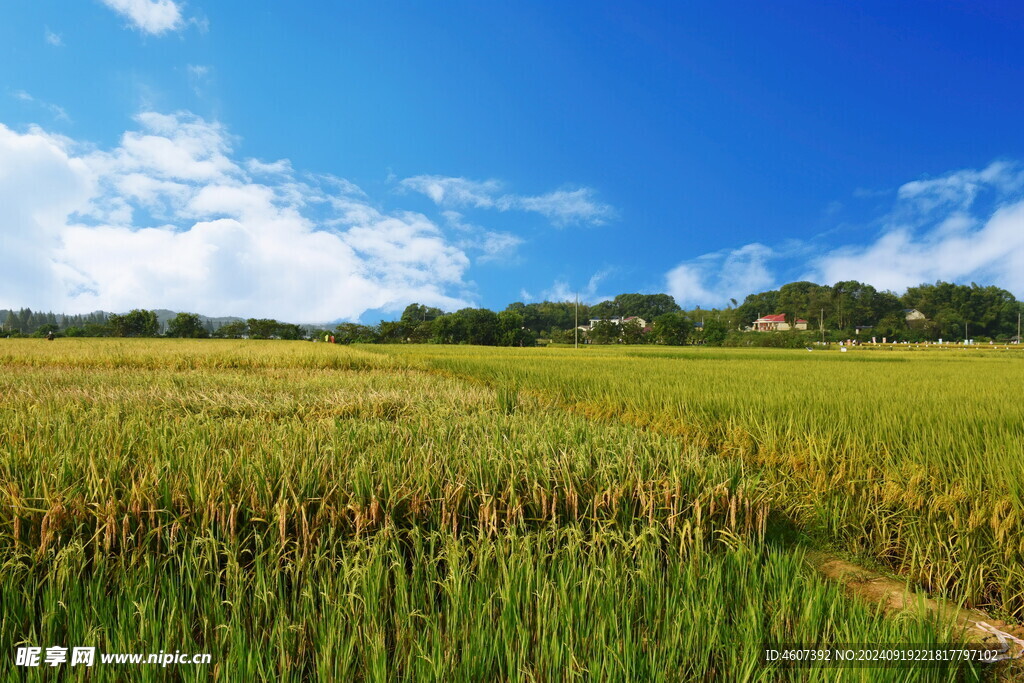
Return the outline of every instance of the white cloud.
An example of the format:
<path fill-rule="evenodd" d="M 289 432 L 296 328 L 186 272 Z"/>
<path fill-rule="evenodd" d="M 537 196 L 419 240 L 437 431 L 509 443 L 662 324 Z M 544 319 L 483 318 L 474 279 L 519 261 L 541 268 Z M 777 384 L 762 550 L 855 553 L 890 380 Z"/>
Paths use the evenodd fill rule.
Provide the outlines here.
<path fill-rule="evenodd" d="M 194 93 L 200 97 L 204 96 L 207 87 L 210 83 L 212 76 L 212 70 L 209 66 L 203 65 L 189 64 L 186 68 L 186 72 L 189 84 Z"/>
<path fill-rule="evenodd" d="M 232 141 L 224 128 L 218 124 L 209 123 L 198 117 L 180 114 L 170 115 L 148 112 L 136 117 L 144 130 L 125 133 L 117 150 L 105 158 L 105 167 L 120 172 L 138 171 L 157 178 L 184 181 L 222 181 L 243 176 L 241 169 L 227 156 Z"/>
<path fill-rule="evenodd" d="M 421 175 L 401 180 L 401 187 L 425 194 L 438 205 L 456 207 L 491 208 L 495 206 L 494 196 L 501 190 L 501 183 L 495 180 L 474 181 L 463 178 L 431 175 Z"/>
<path fill-rule="evenodd" d="M 442 212 L 447 224 L 461 235 L 461 239 L 456 242 L 459 247 L 466 250 L 478 252 L 477 263 L 497 262 L 508 262 L 515 258 L 518 247 L 523 243 L 523 239 L 511 233 L 499 231 L 493 231 L 465 222 L 459 212 L 449 210 Z"/>
<path fill-rule="evenodd" d="M 485 263 L 505 260 L 512 257 L 519 245 L 523 243 L 522 239 L 508 232 L 485 231 L 478 241 L 466 243 L 466 247 L 480 250 L 482 254 L 476 260 L 480 263 Z"/>
<path fill-rule="evenodd" d="M 59 300 L 61 292 L 52 272 L 51 256 L 61 245 L 63 222 L 67 215 L 88 201 L 94 190 L 93 180 L 85 161 L 69 157 L 61 142 L 37 130 L 21 136 L 0 124 L 0 229 L 3 235 L 5 266 L 0 272 L 0 292 L 8 308 L 20 301 L 40 303 Z"/>
<path fill-rule="evenodd" d="M 407 212 L 386 213 L 371 205 L 359 188 L 338 178 L 309 176 L 297 178 L 286 160 L 271 163 L 234 159 L 231 138 L 222 126 L 185 113 L 167 115 L 148 113 L 138 116 L 139 130 L 126 132 L 115 149 L 97 150 L 34 128 L 21 134 L 0 125 L 0 231 L 10 263 L 0 274 L 0 306 L 41 308 L 74 312 L 145 307 L 309 321 L 357 318 L 368 309 L 400 310 L 412 300 L 450 310 L 470 305 L 463 277 L 471 262 L 461 247 L 447 240 L 441 228 L 422 214 Z"/>
<path fill-rule="evenodd" d="M 598 294 L 598 288 L 601 282 L 607 278 L 614 270 L 610 268 L 606 268 L 593 274 L 584 289 L 573 289 L 566 280 L 556 280 L 552 287 L 545 291 L 542 296 L 544 300 L 555 302 L 575 301 L 578 295 L 580 302 L 591 304 L 613 297 Z"/>
<path fill-rule="evenodd" d="M 897 210 L 910 211 L 923 218 L 937 211 L 947 213 L 955 211 L 964 211 L 970 208 L 980 193 L 986 190 L 996 190 L 1000 192 L 1011 192 L 1020 188 L 1024 182 L 1024 173 L 1017 172 L 1011 163 L 1000 161 L 991 164 L 983 170 L 961 170 L 938 178 L 912 181 L 900 186 L 897 195 L 898 201 Z"/>
<path fill-rule="evenodd" d="M 44 28 L 44 38 L 47 43 L 52 46 L 58 47 L 63 46 L 63 42 L 62 37 L 58 34 L 52 31 L 48 28 Z"/>
<path fill-rule="evenodd" d="M 1024 172 L 1014 162 L 998 161 L 981 170 L 960 170 L 940 177 L 909 182 L 899 187 L 892 210 L 878 221 L 879 235 L 866 244 L 826 245 L 788 242 L 774 248 L 755 243 L 737 249 L 716 252 L 682 263 L 666 275 L 666 288 L 681 305 L 721 306 L 728 301 L 781 284 L 775 271 L 784 269 L 800 276 L 792 278 L 830 284 L 845 280 L 859 280 L 879 288 L 901 292 L 909 287 L 940 280 L 964 283 L 994 284 L 1024 298 Z M 803 267 L 786 262 L 799 257 Z M 891 193 L 871 192 L 871 199 Z M 828 237 L 842 236 L 844 232 L 832 231 Z"/>
<path fill-rule="evenodd" d="M 612 207 L 597 200 L 593 188 L 583 188 L 560 190 L 537 196 L 526 196 L 501 193 L 503 186 L 498 180 L 475 181 L 464 178 L 432 175 L 422 175 L 403 179 L 399 187 L 424 194 L 440 206 L 455 208 L 466 207 L 507 211 L 514 210 L 540 213 L 557 226 L 576 224 L 602 225 L 614 217 L 616 213 Z"/>
<path fill-rule="evenodd" d="M 502 210 L 515 209 L 540 213 L 557 225 L 566 225 L 576 223 L 600 225 L 614 217 L 615 213 L 611 206 L 601 203 L 595 199 L 593 190 L 589 188 L 581 188 L 574 190 L 563 190 L 532 197 L 509 195 L 499 198 L 498 205 Z"/>
<path fill-rule="evenodd" d="M 171 0 L 101 0 L 105 5 L 125 17 L 137 28 L 146 33 L 157 35 L 173 30 L 178 30 L 186 26 L 183 18 L 179 4 Z"/>
<path fill-rule="evenodd" d="M 255 159 L 250 159 L 245 162 L 245 167 L 248 172 L 255 175 L 268 175 L 289 176 L 293 174 L 293 171 L 290 160 L 284 159 L 269 163 L 260 161 Z"/>
<path fill-rule="evenodd" d="M 776 255 L 771 248 L 759 243 L 752 243 L 733 250 L 727 250 L 706 254 L 677 266 L 666 275 L 666 291 L 684 308 L 696 306 L 714 307 L 726 305 L 731 297 L 741 301 L 748 294 L 764 290 L 775 284 L 775 279 L 766 263 Z"/>
<path fill-rule="evenodd" d="M 881 221 L 880 235 L 867 245 L 847 245 L 831 250 L 813 262 L 811 276 L 829 282 L 852 279 L 868 282 L 879 288 L 901 291 L 910 286 L 938 280 L 992 284 L 1008 289 L 1018 296 L 1024 295 L 1024 173 L 1012 162 L 998 161 L 981 170 L 959 170 L 934 179 L 912 181 L 900 186 L 893 211 Z"/>
<path fill-rule="evenodd" d="M 22 102 L 34 104 L 50 112 L 54 119 L 63 121 L 70 122 L 71 120 L 65 109 L 57 105 L 40 100 L 23 90 L 17 90 L 12 93 L 12 96 Z"/>

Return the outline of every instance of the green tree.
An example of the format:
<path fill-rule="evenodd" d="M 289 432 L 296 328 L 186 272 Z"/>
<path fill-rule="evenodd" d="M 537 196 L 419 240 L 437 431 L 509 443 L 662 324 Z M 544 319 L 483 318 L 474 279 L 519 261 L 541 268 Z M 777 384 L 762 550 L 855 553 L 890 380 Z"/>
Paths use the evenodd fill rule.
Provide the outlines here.
<path fill-rule="evenodd" d="M 653 334 L 658 343 L 669 345 L 682 345 L 686 344 L 692 332 L 692 323 L 681 313 L 666 313 L 655 318 L 653 322 Z"/>
<path fill-rule="evenodd" d="M 638 320 L 635 319 L 622 322 L 621 327 L 621 338 L 623 343 L 628 344 L 639 344 L 646 341 L 644 330 Z"/>
<path fill-rule="evenodd" d="M 594 344 L 609 344 L 619 341 L 620 331 L 619 326 L 607 320 L 599 320 L 588 333 L 588 337 Z"/>
<path fill-rule="evenodd" d="M 832 286 L 833 314 L 832 322 L 835 329 L 852 331 L 856 326 L 876 323 L 874 306 L 877 290 L 872 286 L 854 280 L 837 282 Z"/>
<path fill-rule="evenodd" d="M 413 303 L 406 307 L 401 316 L 401 321 L 406 323 L 415 324 L 427 321 L 431 321 L 443 315 L 443 311 L 438 308 L 425 306 L 417 303 Z"/>
<path fill-rule="evenodd" d="M 110 325 L 106 323 L 100 323 L 91 321 L 83 324 L 83 336 L 90 337 L 103 337 L 112 336 L 112 329 Z"/>
<path fill-rule="evenodd" d="M 617 301 L 607 300 L 594 305 L 590 307 L 589 312 L 590 317 L 596 319 L 607 320 L 613 318 L 622 317 L 621 309 Z"/>
<path fill-rule="evenodd" d="M 124 315 L 113 314 L 109 316 L 108 321 L 111 336 L 120 337 L 151 337 L 157 335 L 159 328 L 158 319 L 155 312 L 143 309 L 135 309 Z"/>
<path fill-rule="evenodd" d="M 459 337 L 455 343 L 466 343 L 480 345 L 496 345 L 498 336 L 498 317 L 496 313 L 487 309 L 479 309 L 468 308 L 460 310 L 453 314 L 457 318 Z"/>
<path fill-rule="evenodd" d="M 497 344 L 505 346 L 533 346 L 536 342 L 536 333 L 525 328 L 523 315 L 507 309 L 498 314 L 498 335 Z"/>
<path fill-rule="evenodd" d="M 579 343 L 584 343 L 586 338 L 586 333 L 582 330 L 578 332 L 578 338 L 574 330 L 553 330 L 550 336 L 550 340 L 554 343 L 561 344 L 575 344 L 578 339 Z"/>
<path fill-rule="evenodd" d="M 708 317 L 704 323 L 702 331 L 702 341 L 706 344 L 714 346 L 721 346 L 726 338 L 728 330 L 722 322 L 716 317 Z"/>
<path fill-rule="evenodd" d="M 276 319 L 259 319 L 251 318 L 246 321 L 249 332 L 249 337 L 255 339 L 268 339 L 276 335 L 280 324 Z"/>
<path fill-rule="evenodd" d="M 248 329 L 246 322 L 238 320 L 230 322 L 220 326 L 214 331 L 213 336 L 222 338 L 237 339 L 247 335 Z"/>
<path fill-rule="evenodd" d="M 925 284 L 909 288 L 901 298 L 901 303 L 907 308 L 914 308 L 925 314 L 929 320 L 923 327 L 933 338 L 938 337 L 959 339 L 964 336 L 966 323 L 968 337 L 983 336 L 1007 338 L 1015 334 L 1018 303 L 1010 292 L 993 286 L 961 285 L 940 281 L 933 284 Z"/>
<path fill-rule="evenodd" d="M 614 308 L 617 312 L 613 315 L 624 317 L 636 316 L 648 321 L 652 321 L 661 314 L 677 312 L 681 310 L 674 298 L 667 294 L 650 294 L 628 293 L 617 295 L 614 299 Z M 615 317 L 613 316 L 601 316 L 605 317 Z"/>
<path fill-rule="evenodd" d="M 167 336 L 181 338 L 203 338 L 207 336 L 207 332 L 198 314 L 183 312 L 179 312 L 168 324 Z"/>
<path fill-rule="evenodd" d="M 44 323 L 37 328 L 31 336 L 40 338 L 45 337 L 52 332 L 56 336 L 59 332 L 59 326 L 55 323 Z"/>
<path fill-rule="evenodd" d="M 434 326 L 437 318 L 429 320 L 407 322 L 408 330 L 408 340 L 412 343 L 426 343 L 432 339 L 434 335 Z"/>
<path fill-rule="evenodd" d="M 377 341 L 377 337 L 371 327 L 355 323 L 341 323 L 336 328 L 334 334 L 336 343 L 348 344 L 355 343 L 373 343 Z"/>
<path fill-rule="evenodd" d="M 589 307 L 584 304 L 579 304 L 578 311 L 575 302 L 546 302 L 526 304 L 519 302 L 512 303 L 504 310 L 522 315 L 523 319 L 523 326 L 536 333 L 550 333 L 555 330 L 571 330 L 576 324 L 577 315 L 580 322 L 585 323 L 590 313 Z"/>
<path fill-rule="evenodd" d="M 459 327 L 459 320 L 452 314 L 447 314 L 436 319 L 432 324 L 432 334 L 431 341 L 435 343 L 444 344 L 451 344 L 456 343 L 456 337 L 460 334 Z"/>
<path fill-rule="evenodd" d="M 797 319 L 810 319 L 811 300 L 819 299 L 817 295 L 821 287 L 815 283 L 806 281 L 785 284 L 779 289 L 777 301 L 777 310 L 771 312 L 785 314 L 787 322 L 794 326 Z"/>
<path fill-rule="evenodd" d="M 306 338 L 306 334 L 300 325 L 288 323 L 279 323 L 274 331 L 274 335 L 280 339 L 285 340 L 300 340 Z"/>
<path fill-rule="evenodd" d="M 377 327 L 377 334 L 381 343 L 405 343 L 408 341 L 412 328 L 411 324 L 401 321 L 381 321 Z"/>
<path fill-rule="evenodd" d="M 773 290 L 749 295 L 745 298 L 743 303 L 736 309 L 740 325 L 745 326 L 749 325 L 759 317 L 776 313 L 778 305 L 778 292 Z"/>

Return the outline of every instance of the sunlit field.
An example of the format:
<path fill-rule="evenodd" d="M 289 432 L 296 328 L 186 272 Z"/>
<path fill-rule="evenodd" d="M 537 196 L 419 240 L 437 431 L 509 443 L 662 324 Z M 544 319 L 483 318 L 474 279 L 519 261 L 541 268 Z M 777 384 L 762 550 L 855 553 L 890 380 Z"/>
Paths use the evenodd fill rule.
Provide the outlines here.
<path fill-rule="evenodd" d="M 817 574 L 805 560 L 809 551 L 826 549 L 886 570 L 937 595 L 1019 620 L 1024 614 L 1024 459 L 1023 356 L 1014 353 L 812 352 L 689 348 L 505 349 L 431 346 L 349 347 L 302 341 L 0 340 L 0 638 L 6 643 L 85 645 L 112 652 L 210 652 L 208 667 L 133 670 L 132 677 L 237 680 L 958 680 L 983 674 L 963 665 L 938 668 L 791 669 L 761 662 L 761 650 L 770 643 L 926 644 L 956 641 L 951 626 L 912 611 L 895 618 Z M 67 669 L 82 680 L 116 680 L 118 669 Z"/>

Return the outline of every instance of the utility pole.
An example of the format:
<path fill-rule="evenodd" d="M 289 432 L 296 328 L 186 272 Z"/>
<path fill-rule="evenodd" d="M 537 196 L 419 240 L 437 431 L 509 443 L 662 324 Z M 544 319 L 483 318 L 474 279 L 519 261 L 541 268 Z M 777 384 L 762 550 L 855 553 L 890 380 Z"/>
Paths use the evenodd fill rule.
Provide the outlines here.
<path fill-rule="evenodd" d="M 574 348 L 578 350 L 578 335 L 579 331 L 578 316 L 578 305 L 579 299 L 577 291 L 575 302 L 575 315 L 574 338 Z"/>
<path fill-rule="evenodd" d="M 823 325 L 823 307 L 820 312 L 819 326 L 821 333 L 822 341 L 823 345 L 825 341 L 825 333 Z"/>

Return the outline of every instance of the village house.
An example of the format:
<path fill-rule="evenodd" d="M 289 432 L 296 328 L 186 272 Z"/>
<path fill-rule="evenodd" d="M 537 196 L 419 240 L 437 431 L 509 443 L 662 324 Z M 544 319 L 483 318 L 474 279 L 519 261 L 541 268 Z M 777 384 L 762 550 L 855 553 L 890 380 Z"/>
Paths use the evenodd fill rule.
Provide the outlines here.
<path fill-rule="evenodd" d="M 795 328 L 797 330 L 806 330 L 808 326 L 807 320 L 801 319 L 797 319 L 793 327 L 785 320 L 785 314 L 775 314 L 761 317 L 754 321 L 751 329 L 754 331 L 787 331 Z"/>
<path fill-rule="evenodd" d="M 923 313 L 916 309 L 903 309 L 902 313 L 904 314 L 905 319 L 908 323 L 917 321 L 921 321 L 926 320 L 926 316 Z"/>

